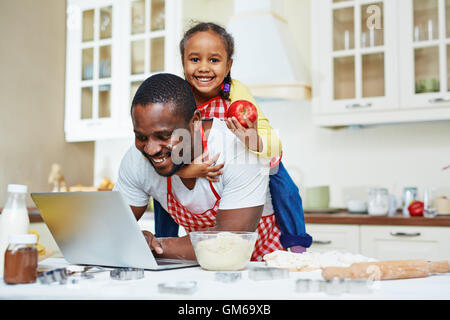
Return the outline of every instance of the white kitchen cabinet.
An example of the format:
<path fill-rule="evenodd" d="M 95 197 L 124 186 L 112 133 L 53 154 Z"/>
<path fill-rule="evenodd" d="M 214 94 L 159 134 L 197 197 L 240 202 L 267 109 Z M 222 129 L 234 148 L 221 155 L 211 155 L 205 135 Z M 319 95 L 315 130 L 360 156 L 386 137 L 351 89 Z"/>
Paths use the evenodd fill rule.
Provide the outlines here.
<path fill-rule="evenodd" d="M 400 1 L 362 0 L 318 0 L 311 2 L 312 26 L 312 40 L 313 118 L 316 125 L 328 127 L 423 121 L 450 120 L 450 95 L 447 96 L 449 83 L 447 79 L 450 68 L 450 56 L 447 52 L 450 42 L 447 38 L 450 33 L 450 2 L 446 0 L 404 0 Z"/>
<path fill-rule="evenodd" d="M 450 260 L 450 227 L 409 226 L 365 226 L 360 226 L 361 244 L 361 254 L 365 256 L 382 260 L 424 259 L 431 260 Z"/>
<path fill-rule="evenodd" d="M 315 252 L 336 251 L 353 253 L 355 254 L 360 252 L 359 241 L 359 225 L 346 225 L 308 224 L 307 229 L 308 234 L 310 234 L 313 239 L 311 247 L 307 250 Z"/>
<path fill-rule="evenodd" d="M 132 125 L 129 111 L 131 100 L 140 83 L 153 73 L 168 72 L 176 73 L 176 66 L 179 59 L 177 45 L 181 31 L 181 0 L 125 0 L 121 1 L 105 0 L 67 0 L 66 86 L 65 109 L 65 133 L 67 141 L 85 141 L 109 138 L 128 137 L 132 135 Z"/>
<path fill-rule="evenodd" d="M 450 73 L 450 0 L 409 0 L 399 2 L 399 11 L 407 13 L 399 16 L 399 33 L 403 35 L 400 39 L 399 53 L 400 59 L 400 68 L 403 82 L 401 94 L 403 108 L 434 108 L 441 107 L 446 108 L 450 107 L 450 83 L 449 79 Z"/>

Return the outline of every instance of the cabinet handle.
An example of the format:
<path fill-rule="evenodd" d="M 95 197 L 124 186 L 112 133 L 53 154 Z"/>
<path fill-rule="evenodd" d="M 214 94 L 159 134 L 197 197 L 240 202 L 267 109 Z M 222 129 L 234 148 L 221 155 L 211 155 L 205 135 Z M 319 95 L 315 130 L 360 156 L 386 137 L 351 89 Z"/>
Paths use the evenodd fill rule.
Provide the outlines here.
<path fill-rule="evenodd" d="M 398 236 L 415 237 L 419 236 L 422 234 L 419 232 L 414 232 L 410 233 L 404 232 L 390 232 L 391 236 Z"/>
<path fill-rule="evenodd" d="M 429 99 L 429 102 L 432 103 L 437 103 L 450 102 L 450 97 L 442 97 L 438 98 L 435 98 Z"/>
<path fill-rule="evenodd" d="M 331 244 L 332 242 L 331 240 L 327 240 L 323 241 L 319 240 L 313 240 L 313 242 L 311 243 L 321 245 Z"/>
<path fill-rule="evenodd" d="M 372 105 L 372 103 L 368 102 L 370 103 L 362 104 L 357 103 L 353 104 L 347 104 L 346 107 L 348 109 L 365 108 L 371 107 Z"/>

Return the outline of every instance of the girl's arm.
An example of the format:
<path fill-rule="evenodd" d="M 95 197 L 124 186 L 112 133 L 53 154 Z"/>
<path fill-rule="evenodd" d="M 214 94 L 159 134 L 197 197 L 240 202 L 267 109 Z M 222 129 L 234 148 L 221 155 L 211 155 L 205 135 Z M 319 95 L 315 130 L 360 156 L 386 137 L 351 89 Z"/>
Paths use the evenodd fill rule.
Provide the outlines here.
<path fill-rule="evenodd" d="M 181 168 L 176 174 L 182 178 L 204 178 L 211 182 L 215 182 L 219 181 L 218 178 L 223 172 L 224 163 L 219 164 L 215 164 L 221 154 L 219 153 L 207 161 L 205 158 L 206 154 L 203 154 L 199 157 L 195 159 L 192 163 Z"/>
<path fill-rule="evenodd" d="M 248 88 L 243 84 L 237 80 L 233 79 L 232 82 L 230 92 L 230 97 L 231 103 L 238 100 L 246 100 L 254 104 L 257 109 L 258 113 L 258 117 L 256 126 L 257 130 L 258 139 L 262 145 L 262 150 L 258 147 L 259 152 L 252 149 L 254 148 L 249 148 L 249 150 L 262 156 L 262 157 L 269 158 L 276 157 L 280 155 L 282 150 L 282 145 L 280 140 L 278 136 L 270 125 L 268 118 L 265 116 L 257 104 L 254 98 L 251 94 Z"/>

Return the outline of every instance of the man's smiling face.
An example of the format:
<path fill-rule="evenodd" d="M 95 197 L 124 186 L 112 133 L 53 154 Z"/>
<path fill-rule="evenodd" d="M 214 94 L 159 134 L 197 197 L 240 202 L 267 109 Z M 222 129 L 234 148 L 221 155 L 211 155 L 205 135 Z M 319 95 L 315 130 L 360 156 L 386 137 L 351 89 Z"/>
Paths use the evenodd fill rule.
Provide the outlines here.
<path fill-rule="evenodd" d="M 184 164 L 174 164 L 171 156 L 173 148 L 179 142 L 175 141 L 173 133 L 177 129 L 186 129 L 192 133 L 193 129 L 190 125 L 190 121 L 186 122 L 183 117 L 174 113 L 170 105 L 161 103 L 153 103 L 144 106 L 140 105 L 133 106 L 132 115 L 135 137 L 135 143 L 136 147 L 150 162 L 158 173 L 163 176 L 170 176 L 176 173 Z"/>

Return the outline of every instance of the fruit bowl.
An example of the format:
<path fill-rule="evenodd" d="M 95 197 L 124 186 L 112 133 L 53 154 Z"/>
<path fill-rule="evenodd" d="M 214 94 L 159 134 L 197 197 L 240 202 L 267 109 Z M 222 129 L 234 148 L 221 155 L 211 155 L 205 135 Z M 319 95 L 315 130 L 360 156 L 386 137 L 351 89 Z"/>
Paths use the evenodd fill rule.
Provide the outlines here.
<path fill-rule="evenodd" d="M 206 270 L 217 271 L 234 271 L 244 269 L 250 260 L 258 236 L 258 232 L 230 231 L 196 231 L 189 233 L 190 239 L 194 249 L 197 260 L 201 267 Z"/>

